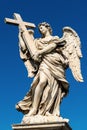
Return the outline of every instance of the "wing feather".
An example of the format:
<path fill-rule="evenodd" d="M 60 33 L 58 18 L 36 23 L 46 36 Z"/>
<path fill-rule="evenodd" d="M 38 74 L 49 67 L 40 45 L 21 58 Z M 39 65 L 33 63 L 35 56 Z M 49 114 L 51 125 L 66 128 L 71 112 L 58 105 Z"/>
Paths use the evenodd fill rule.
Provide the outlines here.
<path fill-rule="evenodd" d="M 64 27 L 63 30 L 64 34 L 63 32 L 63 38 L 65 39 L 66 43 L 65 47 L 64 45 L 63 53 L 66 57 L 68 59 L 69 67 L 70 68 L 75 79 L 80 82 L 83 82 L 83 78 L 81 72 L 80 58 L 82 57 L 81 48 L 81 44 L 80 39 L 78 35 L 72 28 L 68 27 Z"/>

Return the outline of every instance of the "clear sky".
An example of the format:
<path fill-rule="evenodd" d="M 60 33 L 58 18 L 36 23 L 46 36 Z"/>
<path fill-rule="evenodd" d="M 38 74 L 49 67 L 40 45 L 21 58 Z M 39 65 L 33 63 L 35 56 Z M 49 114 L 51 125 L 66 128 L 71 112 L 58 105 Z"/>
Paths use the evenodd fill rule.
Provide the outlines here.
<path fill-rule="evenodd" d="M 36 26 L 41 22 L 45 21 L 51 24 L 51 25 L 53 29 L 53 35 L 58 35 L 60 38 L 62 35 L 62 28 L 65 26 L 69 26 L 73 28 L 77 32 L 80 37 L 82 45 L 82 49 L 83 57 L 81 60 L 81 64 L 82 72 L 84 79 L 84 83 L 78 83 L 73 77 L 70 71 L 68 70 L 66 74 L 67 74 L 67 80 L 69 81 L 70 85 L 70 90 L 69 94 L 63 101 L 61 105 L 61 115 L 65 118 L 69 118 L 70 122 L 69 123 L 73 130 L 87 130 L 87 1 L 85 0 L 0 0 L 0 130 L 12 130 L 11 125 L 16 123 L 20 123 L 23 115 L 15 110 L 15 104 L 24 97 L 24 96 L 29 89 L 32 79 L 27 78 L 27 72 L 25 67 L 19 56 L 18 41 L 18 28 L 15 26 L 8 25 L 4 23 L 4 18 L 6 17 L 13 18 L 13 13 L 17 13 L 21 14 L 21 15 L 25 21 L 35 23 Z M 35 37 L 40 37 L 39 33 L 36 28 L 35 33 Z"/>

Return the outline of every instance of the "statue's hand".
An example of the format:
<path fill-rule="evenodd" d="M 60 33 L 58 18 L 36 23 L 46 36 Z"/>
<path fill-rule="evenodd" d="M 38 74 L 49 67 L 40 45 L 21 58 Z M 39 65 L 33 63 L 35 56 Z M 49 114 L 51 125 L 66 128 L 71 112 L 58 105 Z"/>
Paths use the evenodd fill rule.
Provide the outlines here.
<path fill-rule="evenodd" d="M 41 54 L 38 52 L 36 52 L 32 57 L 35 61 L 40 62 L 41 60 Z"/>

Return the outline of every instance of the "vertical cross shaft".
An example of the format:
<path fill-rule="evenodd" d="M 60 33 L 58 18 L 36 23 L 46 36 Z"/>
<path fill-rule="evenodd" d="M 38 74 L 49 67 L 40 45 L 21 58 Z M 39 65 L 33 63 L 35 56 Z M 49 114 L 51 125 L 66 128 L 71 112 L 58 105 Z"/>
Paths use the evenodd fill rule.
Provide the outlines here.
<path fill-rule="evenodd" d="M 30 35 L 27 29 L 27 27 L 30 28 L 35 28 L 35 24 L 26 22 L 23 21 L 20 15 L 21 14 L 14 13 L 14 19 L 5 18 L 5 22 L 9 24 L 18 25 L 23 31 L 23 35 L 22 33 L 23 37 L 21 38 L 23 38 L 28 49 L 30 53 L 31 57 L 35 54 L 36 50 L 36 47 L 35 47 L 33 39 L 31 37 L 31 33 Z"/>

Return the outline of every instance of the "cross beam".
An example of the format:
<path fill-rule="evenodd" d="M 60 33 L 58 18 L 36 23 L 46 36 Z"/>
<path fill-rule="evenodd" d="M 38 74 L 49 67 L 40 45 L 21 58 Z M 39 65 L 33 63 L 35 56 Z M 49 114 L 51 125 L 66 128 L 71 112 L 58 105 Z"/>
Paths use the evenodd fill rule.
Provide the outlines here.
<path fill-rule="evenodd" d="M 22 25 L 23 25 L 29 28 L 35 28 L 36 27 L 35 24 L 23 21 L 20 15 L 16 13 L 14 13 L 13 17 L 14 15 L 14 19 L 6 18 L 5 19 L 5 23 L 12 24 L 12 25 L 16 25 L 16 26 L 20 24 L 21 21 Z"/>
<path fill-rule="evenodd" d="M 23 30 L 22 37 L 25 43 L 25 44 L 27 47 L 30 53 L 31 57 L 35 54 L 36 50 L 36 48 L 33 40 L 31 36 L 31 32 L 30 35 L 27 29 L 27 27 L 31 28 L 35 28 L 36 27 L 35 24 L 26 22 L 23 21 L 20 15 L 21 14 L 14 13 L 14 19 L 5 18 L 5 22 L 9 24 L 16 25 L 17 25 Z"/>

